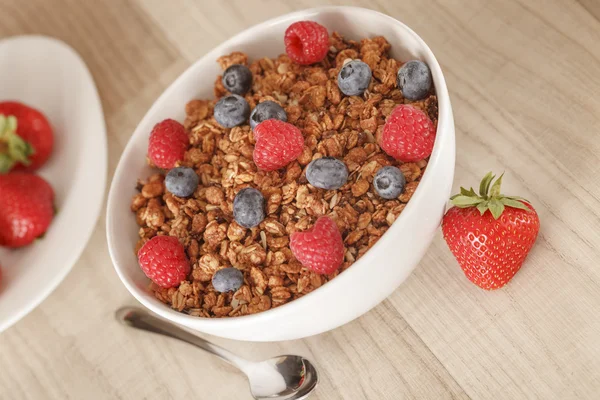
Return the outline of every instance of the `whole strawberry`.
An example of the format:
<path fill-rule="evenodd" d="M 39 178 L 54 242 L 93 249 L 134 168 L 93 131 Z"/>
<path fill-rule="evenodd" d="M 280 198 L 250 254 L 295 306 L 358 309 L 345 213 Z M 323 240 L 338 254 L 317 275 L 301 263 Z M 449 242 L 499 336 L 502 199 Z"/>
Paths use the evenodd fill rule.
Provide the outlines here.
<path fill-rule="evenodd" d="M 395 107 L 386 120 L 380 142 L 381 148 L 389 155 L 403 162 L 416 162 L 425 159 L 431 155 L 434 145 L 436 134 L 436 129 L 434 124 L 424 112 L 408 104 L 403 104 Z"/>
<path fill-rule="evenodd" d="M 148 156 L 151 162 L 159 168 L 166 169 L 171 169 L 175 167 L 177 161 L 183 160 L 184 156 L 189 144 L 189 138 L 182 124 L 172 119 L 166 119 L 154 126 L 149 139 Z"/>
<path fill-rule="evenodd" d="M 448 210 L 443 219 L 442 225 L 443 235 L 448 245 L 468 279 L 483 289 L 491 290 L 500 288 L 507 284 L 519 270 L 532 247 L 538 235 L 540 223 L 537 213 L 528 201 L 519 197 L 502 195 L 500 191 L 502 179 L 502 175 L 491 185 L 495 177 L 490 171 L 482 180 L 478 196 L 472 188 L 468 190 L 461 188 L 461 193 L 452 197 L 451 200 L 454 206 Z"/>
<path fill-rule="evenodd" d="M 155 236 L 143 245 L 138 252 L 138 260 L 141 268 L 148 278 L 158 285 L 163 288 L 169 288 L 178 286 L 182 281 L 186 280 L 190 270 L 190 264 L 183 246 L 176 237 L 168 236 Z"/>
<path fill-rule="evenodd" d="M 52 187 L 42 178 L 36 175 L 22 172 L 14 172 L 4 175 L 0 175 L 0 245 L 14 248 L 28 245 L 46 232 L 54 216 L 54 193 Z"/>
<path fill-rule="evenodd" d="M 54 143 L 54 136 L 52 128 L 44 115 L 38 110 L 18 102 L 7 101 L 0 103 L 0 173 L 5 173 L 11 170 L 34 171 L 46 163 L 52 152 Z"/>
<path fill-rule="evenodd" d="M 294 255 L 301 264 L 307 268 L 319 274 L 331 274 L 337 270 L 341 265 L 343 261 L 345 251 L 341 234 L 334 220 L 326 216 L 321 216 L 310 230 L 302 232 L 294 232 L 290 237 L 290 247 Z"/>

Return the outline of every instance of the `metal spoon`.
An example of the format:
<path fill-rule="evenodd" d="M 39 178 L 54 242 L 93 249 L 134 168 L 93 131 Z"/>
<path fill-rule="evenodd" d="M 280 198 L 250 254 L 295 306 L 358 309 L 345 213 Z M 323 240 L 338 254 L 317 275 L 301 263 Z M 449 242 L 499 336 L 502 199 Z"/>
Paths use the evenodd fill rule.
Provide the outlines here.
<path fill-rule="evenodd" d="M 186 331 L 171 323 L 154 316 L 141 308 L 133 307 L 123 307 L 116 311 L 115 315 L 117 320 L 124 325 L 174 338 L 191 344 L 220 358 L 236 367 L 246 374 L 250 384 L 250 389 L 253 397 L 258 400 L 266 399 L 275 400 L 297 400 L 306 399 L 316 388 L 318 381 L 318 374 L 313 365 L 306 359 L 300 356 L 286 355 L 276 357 L 260 362 L 252 362 L 241 358 L 222 348 Z"/>

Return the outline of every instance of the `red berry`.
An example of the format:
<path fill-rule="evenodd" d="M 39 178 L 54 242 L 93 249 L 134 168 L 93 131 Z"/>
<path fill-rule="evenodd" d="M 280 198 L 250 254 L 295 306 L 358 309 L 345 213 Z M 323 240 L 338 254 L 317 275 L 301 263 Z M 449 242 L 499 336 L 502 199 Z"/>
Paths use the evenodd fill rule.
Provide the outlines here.
<path fill-rule="evenodd" d="M 385 123 L 380 143 L 381 148 L 389 155 L 403 162 L 414 162 L 422 160 L 430 156 L 434 145 L 436 134 L 436 129 L 433 123 L 424 112 L 410 105 L 403 104 L 396 107 L 388 117 Z"/>
<path fill-rule="evenodd" d="M 319 274 L 330 274 L 334 272 L 339 268 L 343 261 L 345 252 L 342 237 L 335 221 L 326 216 L 321 216 L 310 230 L 302 232 L 294 232 L 290 237 L 290 247 L 297 260 L 301 262 L 303 266 Z"/>
<path fill-rule="evenodd" d="M 304 146 L 304 139 L 300 130 L 292 124 L 275 119 L 269 119 L 256 126 L 254 133 L 256 143 L 253 154 L 253 159 L 258 168 L 264 171 L 273 171 L 284 167 L 299 157 L 303 150 Z"/>
<path fill-rule="evenodd" d="M 149 139 L 148 156 L 154 165 L 163 169 L 170 169 L 175 167 L 177 161 L 183 160 L 186 151 L 189 145 L 189 138 L 182 124 L 172 119 L 167 119 L 154 126 Z"/>
<path fill-rule="evenodd" d="M 138 260 L 141 268 L 147 277 L 159 286 L 163 288 L 169 288 L 178 286 L 182 281 L 186 280 L 190 270 L 190 264 L 183 246 L 176 237 L 168 236 L 155 236 L 143 245 L 138 254 Z"/>
<path fill-rule="evenodd" d="M 19 172 L 14 172 L 4 175 L 0 175 L 0 245 L 14 248 L 28 245 L 46 232 L 54 216 L 54 193 L 52 188 L 43 178 L 29 173 Z"/>
<path fill-rule="evenodd" d="M 487 174 L 480 186 L 480 196 L 476 194 L 473 189 L 467 190 L 461 187 L 461 194 L 452 197 L 452 201 L 455 206 L 449 209 L 442 220 L 442 229 L 444 238 L 467 278 L 479 287 L 488 290 L 498 289 L 507 284 L 519 270 L 537 238 L 540 226 L 539 218 L 532 205 L 519 198 L 500 194 L 501 177 L 487 193 L 493 179 L 493 175 Z"/>
<path fill-rule="evenodd" d="M 329 35 L 327 30 L 324 26 L 312 21 L 300 21 L 292 24 L 286 29 L 284 40 L 286 52 L 290 59 L 295 62 L 302 65 L 308 65 L 322 61 L 326 56 L 329 49 Z"/>
<path fill-rule="evenodd" d="M 42 165 L 46 163 L 52 152 L 54 143 L 54 137 L 53 130 L 44 114 L 38 110 L 18 102 L 8 101 L 6 102 L 0 102 L 0 115 L 4 115 L 5 117 L 14 116 L 17 122 L 16 133 L 21 140 L 16 147 L 13 142 L 12 148 L 6 147 L 6 150 L 0 150 L 0 156 L 5 155 L 5 163 L 0 162 L 0 173 L 4 173 L 10 170 L 33 171 L 39 169 Z M 0 145 L 4 141 L 14 140 L 13 132 L 0 133 Z"/>

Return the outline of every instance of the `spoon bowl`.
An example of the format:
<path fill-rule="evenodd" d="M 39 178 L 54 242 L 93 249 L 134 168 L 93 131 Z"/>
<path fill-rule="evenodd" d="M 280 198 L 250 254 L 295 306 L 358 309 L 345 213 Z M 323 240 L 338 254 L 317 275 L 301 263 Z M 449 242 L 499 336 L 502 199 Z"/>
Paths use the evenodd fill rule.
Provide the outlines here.
<path fill-rule="evenodd" d="M 232 353 L 169 322 L 154 316 L 141 308 L 131 307 L 123 307 L 116 311 L 115 316 L 118 322 L 126 326 L 159 334 L 180 340 L 193 345 L 218 357 L 236 367 L 246 374 L 249 382 L 252 395 L 257 400 L 297 400 L 306 399 L 315 390 L 318 383 L 318 374 L 316 368 L 305 358 L 295 355 L 282 355 L 260 362 L 252 362 L 244 359 Z"/>
<path fill-rule="evenodd" d="M 252 394 L 255 399 L 305 399 L 315 389 L 318 382 L 318 376 L 315 367 L 307 360 L 300 356 L 290 355 L 283 355 L 266 360 L 255 364 L 255 368 L 249 371 L 245 371 L 249 380 Z M 277 380 L 278 376 L 284 378 L 283 382 Z M 274 379 L 267 379 L 273 375 Z"/>

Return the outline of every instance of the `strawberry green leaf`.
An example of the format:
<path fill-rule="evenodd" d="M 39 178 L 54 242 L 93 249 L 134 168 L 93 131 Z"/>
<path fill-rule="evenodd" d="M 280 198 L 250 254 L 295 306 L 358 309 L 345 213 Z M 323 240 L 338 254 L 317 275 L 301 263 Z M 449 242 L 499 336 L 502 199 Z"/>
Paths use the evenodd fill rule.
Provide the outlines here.
<path fill-rule="evenodd" d="M 481 215 L 482 215 L 488 210 L 489 202 L 487 201 L 483 201 L 477 205 L 477 208 Z"/>
<path fill-rule="evenodd" d="M 12 168 L 14 164 L 14 160 L 13 160 L 6 154 L 4 154 L 0 153 L 0 174 L 5 173 L 6 173 Z"/>
<path fill-rule="evenodd" d="M 461 187 L 461 194 L 465 196 L 474 197 L 478 196 L 477 195 L 473 189 L 472 186 L 469 190 L 465 190 L 467 189 Z"/>
<path fill-rule="evenodd" d="M 503 198 L 505 198 L 520 201 L 524 201 L 528 203 L 530 203 L 530 201 L 524 198 L 517 196 L 503 196 Z"/>
<path fill-rule="evenodd" d="M 459 196 L 455 196 L 452 200 L 452 204 L 460 208 L 472 207 L 484 201 L 483 199 L 476 197 L 472 197 L 461 195 L 457 195 Z"/>
<path fill-rule="evenodd" d="M 494 183 L 491 188 L 490 193 L 490 197 L 497 197 L 500 195 L 502 180 L 504 173 L 494 182 Z"/>
<path fill-rule="evenodd" d="M 0 130 L 7 132 L 15 132 L 17 128 L 17 120 L 14 116 L 10 116 L 6 117 L 3 114 L 0 118 L 2 121 L 0 124 Z"/>
<path fill-rule="evenodd" d="M 492 172 L 488 172 L 482 180 L 479 189 L 479 195 L 475 192 L 473 188 L 467 189 L 463 187 L 460 188 L 460 193 L 453 196 L 450 199 L 453 205 L 459 208 L 463 208 L 476 207 L 482 216 L 488 209 L 495 219 L 499 218 L 504 211 L 506 207 L 528 210 L 530 209 L 524 202 L 529 203 L 529 201 L 521 197 L 515 196 L 506 196 L 501 194 L 501 186 L 504 172 L 495 180 L 495 176 Z"/>
<path fill-rule="evenodd" d="M 506 206 L 514 208 L 526 210 L 531 210 L 527 206 L 520 201 L 515 200 L 510 198 L 501 198 L 500 200 L 503 205 Z"/>
<path fill-rule="evenodd" d="M 451 200 L 459 196 L 472 196 L 476 197 L 477 196 L 472 187 L 470 190 L 468 190 L 462 186 L 460 189 L 460 193 L 458 194 L 453 195 L 450 199 Z"/>
<path fill-rule="evenodd" d="M 33 147 L 20 136 L 16 133 L 17 125 L 17 119 L 13 116 L 5 116 L 0 114 L 0 174 L 9 172 L 15 164 L 19 162 L 25 165 L 31 164 L 30 157 L 34 152 Z"/>
<path fill-rule="evenodd" d="M 486 197 L 488 193 L 490 185 L 495 176 L 491 173 L 493 172 L 488 172 L 483 179 L 480 184 L 479 193 L 481 197 Z"/>
<path fill-rule="evenodd" d="M 503 203 L 499 200 L 495 198 L 494 198 L 489 201 L 489 209 L 494 219 L 498 219 L 500 216 L 504 211 L 505 207 Z"/>

